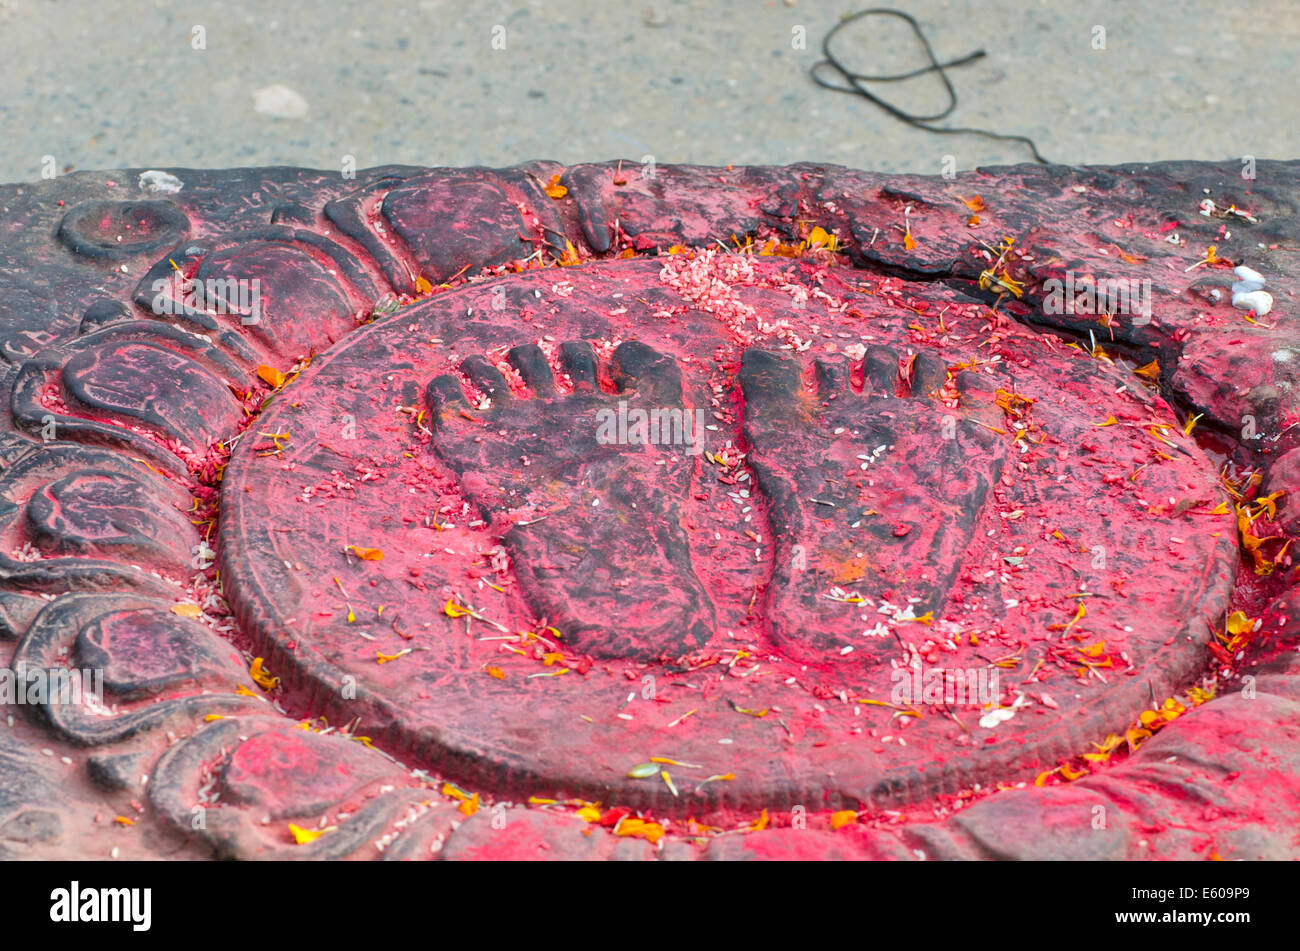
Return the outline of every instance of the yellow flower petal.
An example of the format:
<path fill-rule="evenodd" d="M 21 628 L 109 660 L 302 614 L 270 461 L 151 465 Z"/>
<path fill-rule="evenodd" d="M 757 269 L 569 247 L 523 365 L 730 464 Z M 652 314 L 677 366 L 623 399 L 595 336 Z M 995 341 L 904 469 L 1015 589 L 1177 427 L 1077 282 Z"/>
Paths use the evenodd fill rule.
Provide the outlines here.
<path fill-rule="evenodd" d="M 454 599 L 449 599 L 444 606 L 444 610 L 445 614 L 451 617 L 456 618 L 472 615 L 473 612 L 457 603 Z"/>
<path fill-rule="evenodd" d="M 619 821 L 614 831 L 616 835 L 624 837 L 637 837 L 646 839 L 652 843 L 656 843 L 665 833 L 663 827 L 657 823 L 630 816 Z"/>
<path fill-rule="evenodd" d="M 1235 636 L 1249 633 L 1254 630 L 1255 622 L 1241 611 L 1235 611 L 1226 619 L 1226 629 L 1228 633 Z"/>
<path fill-rule="evenodd" d="M 268 365 L 263 364 L 258 366 L 255 371 L 258 377 L 274 388 L 278 388 L 283 385 L 286 379 L 285 375 L 278 370 Z"/>
<path fill-rule="evenodd" d="M 249 672 L 252 679 L 260 686 L 268 690 L 273 689 L 278 686 L 280 682 L 280 678 L 272 675 L 263 668 L 264 659 L 260 657 L 254 659 L 250 667 Z"/>
<path fill-rule="evenodd" d="M 678 797 L 679 793 L 669 773 L 665 770 L 661 770 L 660 775 L 666 785 L 674 797 Z"/>
<path fill-rule="evenodd" d="M 293 837 L 296 844 L 301 845 L 308 844 L 316 840 L 328 832 L 333 831 L 334 827 L 322 829 L 308 829 L 289 823 L 289 830 Z"/>
<path fill-rule="evenodd" d="M 832 829 L 837 830 L 846 825 L 857 823 L 858 813 L 852 810 L 843 810 L 833 813 L 830 820 Z"/>

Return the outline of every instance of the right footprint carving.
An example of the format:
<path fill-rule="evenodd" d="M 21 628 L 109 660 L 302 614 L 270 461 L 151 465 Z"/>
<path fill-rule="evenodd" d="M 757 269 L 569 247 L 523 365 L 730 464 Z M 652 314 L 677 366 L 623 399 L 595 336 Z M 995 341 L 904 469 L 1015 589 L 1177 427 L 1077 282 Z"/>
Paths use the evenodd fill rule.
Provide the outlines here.
<path fill-rule="evenodd" d="M 925 353 L 916 357 L 909 386 L 900 379 L 897 353 L 879 346 L 868 353 L 861 369 L 862 393 L 855 391 L 846 357 L 815 359 L 813 386 L 804 386 L 800 363 L 754 348 L 743 354 L 740 382 L 744 403 L 744 432 L 757 485 L 770 501 L 775 560 L 766 613 L 775 639 L 785 655 L 802 663 L 822 665 L 838 661 L 845 646 L 871 652 L 874 644 L 861 636 L 884 616 L 862 621 L 863 607 L 826 596 L 836 587 L 913 611 L 914 615 L 939 617 L 990 489 L 999 476 L 1006 448 L 994 433 L 927 399 L 946 380 L 946 365 Z M 892 638 L 870 661 L 897 650 Z"/>
<path fill-rule="evenodd" d="M 488 409 L 471 409 L 456 376 L 442 375 L 430 382 L 427 394 L 433 417 L 435 449 L 459 476 L 464 492 L 504 534 L 522 590 L 536 611 L 562 632 L 566 644 L 595 657 L 646 660 L 678 657 L 703 645 L 714 629 L 709 601 L 693 569 L 681 509 L 689 494 L 695 466 L 690 446 L 671 442 L 678 430 L 656 443 L 611 444 L 599 438 L 602 410 L 614 411 L 623 400 L 630 418 L 636 409 L 677 410 L 685 416 L 680 370 L 674 361 L 638 341 L 624 343 L 613 352 L 612 375 L 619 392 L 613 396 L 600 392 L 594 350 L 586 342 L 566 342 L 560 347 L 561 362 L 575 392 L 558 395 L 548 360 L 537 345 L 516 346 L 507 356 L 531 392 L 525 399 L 512 394 L 501 372 L 481 357 L 469 357 L 460 366 L 476 389 L 492 402 Z M 691 425 L 696 447 L 704 435 Z"/>

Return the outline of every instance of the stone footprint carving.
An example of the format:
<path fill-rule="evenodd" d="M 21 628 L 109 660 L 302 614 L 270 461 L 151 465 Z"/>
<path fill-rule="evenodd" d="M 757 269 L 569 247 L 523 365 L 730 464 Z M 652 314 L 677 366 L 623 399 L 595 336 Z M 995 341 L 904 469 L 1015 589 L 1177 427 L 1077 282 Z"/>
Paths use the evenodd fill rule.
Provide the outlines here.
<path fill-rule="evenodd" d="M 898 355 L 880 346 L 868 353 L 861 369 L 862 390 L 858 393 L 851 375 L 856 369 L 843 357 L 818 358 L 813 363 L 813 382 L 805 386 L 800 363 L 754 348 L 743 354 L 740 381 L 744 403 L 744 431 L 758 488 L 769 500 L 775 559 L 766 612 L 774 639 L 786 656 L 805 664 L 841 663 L 841 650 L 852 644 L 856 660 L 898 650 L 892 637 L 886 644 L 862 636 L 886 618 L 873 608 L 840 600 L 834 589 L 891 604 L 918 617 L 939 617 L 991 487 L 1000 475 L 1005 447 L 995 434 L 927 398 L 946 381 L 946 366 L 933 356 L 917 355 L 909 382 L 900 379 Z"/>
<path fill-rule="evenodd" d="M 713 632 L 712 608 L 691 563 L 687 537 L 681 523 L 682 507 L 690 491 L 695 460 L 689 446 L 672 438 L 688 434 L 668 427 L 657 443 L 637 438 L 636 410 L 675 410 L 684 415 L 681 375 L 676 362 L 639 342 L 624 343 L 613 351 L 611 373 L 617 393 L 601 392 L 593 348 L 585 342 L 566 342 L 560 346 L 561 366 L 573 385 L 572 394 L 559 394 L 547 358 L 537 345 L 517 346 L 507 356 L 530 392 L 522 398 L 512 394 L 501 372 L 479 355 L 465 359 L 460 369 L 490 404 L 486 409 L 471 409 L 457 376 L 439 375 L 427 387 L 437 454 L 458 474 L 464 492 L 503 537 L 525 596 L 574 649 L 596 657 L 647 660 L 677 657 L 701 646 Z M 623 444 L 617 442 L 619 405 L 633 423 Z"/>

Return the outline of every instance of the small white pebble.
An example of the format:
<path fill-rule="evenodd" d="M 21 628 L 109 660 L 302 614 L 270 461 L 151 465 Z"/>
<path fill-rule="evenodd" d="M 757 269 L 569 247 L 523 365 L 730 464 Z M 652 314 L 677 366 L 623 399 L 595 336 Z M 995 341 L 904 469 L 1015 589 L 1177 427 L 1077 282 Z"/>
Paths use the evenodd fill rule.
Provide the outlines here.
<path fill-rule="evenodd" d="M 1262 317 L 1270 311 L 1273 303 L 1273 298 L 1268 292 L 1261 290 L 1256 290 L 1245 293 L 1234 294 L 1232 298 L 1232 306 L 1242 311 L 1252 311 L 1258 316 Z"/>

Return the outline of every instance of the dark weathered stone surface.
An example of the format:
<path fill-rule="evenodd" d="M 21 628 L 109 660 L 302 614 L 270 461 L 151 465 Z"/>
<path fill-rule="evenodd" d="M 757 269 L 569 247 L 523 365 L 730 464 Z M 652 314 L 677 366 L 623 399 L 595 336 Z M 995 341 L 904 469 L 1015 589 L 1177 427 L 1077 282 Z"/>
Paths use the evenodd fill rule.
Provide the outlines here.
<path fill-rule="evenodd" d="M 74 703 L 12 698 L 0 738 L 0 855 L 442 858 L 1294 858 L 1300 809 L 1296 608 L 1290 600 L 1300 430 L 1295 293 L 1300 163 L 1259 163 L 1257 180 L 1190 162 L 1110 169 L 1016 167 L 941 179 L 886 177 L 826 166 L 718 169 L 538 163 L 509 170 L 377 168 L 348 179 L 303 170 L 177 171 L 182 191 L 145 197 L 135 172 L 89 173 L 0 191 L 0 349 L 7 408 L 0 443 L 0 641 L 10 668 L 99 670 L 104 694 Z M 1060 306 L 1052 281 L 1151 280 L 1150 309 Z M 899 696 L 912 667 L 998 675 L 986 696 Z M 1255 316 L 1231 306 L 1234 265 L 1263 274 L 1274 307 Z M 654 438 L 638 436 L 637 412 L 676 412 Z"/>

